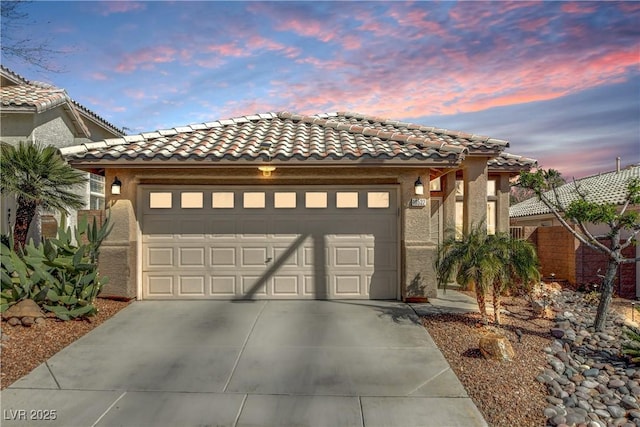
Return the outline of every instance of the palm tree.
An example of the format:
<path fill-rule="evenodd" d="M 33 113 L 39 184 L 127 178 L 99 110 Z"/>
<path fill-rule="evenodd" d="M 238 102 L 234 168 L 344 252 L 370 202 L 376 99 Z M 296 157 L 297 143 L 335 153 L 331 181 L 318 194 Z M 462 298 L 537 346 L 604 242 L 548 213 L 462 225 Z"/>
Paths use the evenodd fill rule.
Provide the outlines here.
<path fill-rule="evenodd" d="M 530 243 L 512 238 L 506 233 L 499 233 L 495 235 L 487 235 L 486 230 L 482 225 L 472 228 L 471 232 L 465 235 L 459 241 L 454 237 L 447 238 L 438 248 L 435 264 L 438 286 L 445 288 L 455 278 L 457 283 L 467 288 L 475 286 L 476 297 L 483 323 L 487 323 L 486 300 L 486 295 L 491 288 L 493 296 L 493 305 L 496 324 L 500 324 L 501 297 L 506 288 L 518 284 L 529 284 L 540 277 L 537 268 L 537 257 L 534 248 Z"/>
<path fill-rule="evenodd" d="M 475 288 L 476 297 L 483 323 L 487 323 L 486 301 L 485 296 L 489 288 L 495 280 L 500 271 L 500 266 L 496 261 L 495 254 L 491 254 L 491 249 L 487 242 L 487 237 L 486 229 L 481 225 L 472 228 L 471 232 L 465 235 L 459 240 L 454 236 L 447 238 L 439 245 L 435 264 L 438 286 L 446 289 L 447 284 L 453 280 L 454 276 L 457 283 L 468 289 Z"/>
<path fill-rule="evenodd" d="M 493 282 L 493 302 L 495 321 L 498 326 L 501 322 L 501 301 L 502 295 L 507 288 L 522 287 L 529 291 L 530 285 L 540 280 L 540 273 L 538 269 L 538 260 L 535 248 L 531 243 L 523 240 L 512 238 L 508 233 L 498 233 L 492 236 L 488 236 L 487 242 L 496 261 L 500 267 L 500 269 Z"/>
<path fill-rule="evenodd" d="M 57 148 L 50 146 L 43 147 L 39 144 L 20 142 L 17 147 L 2 142 L 0 149 L 0 192 L 4 194 L 15 195 L 17 203 L 14 231 L 14 248 L 23 248 L 26 243 L 28 229 L 31 222 L 35 216 L 39 207 L 46 209 L 53 209 L 68 213 L 67 209 L 72 208 L 77 209 L 83 207 L 83 201 L 81 196 L 73 192 L 73 186 L 85 182 L 84 173 L 74 169 L 66 163 Z"/>

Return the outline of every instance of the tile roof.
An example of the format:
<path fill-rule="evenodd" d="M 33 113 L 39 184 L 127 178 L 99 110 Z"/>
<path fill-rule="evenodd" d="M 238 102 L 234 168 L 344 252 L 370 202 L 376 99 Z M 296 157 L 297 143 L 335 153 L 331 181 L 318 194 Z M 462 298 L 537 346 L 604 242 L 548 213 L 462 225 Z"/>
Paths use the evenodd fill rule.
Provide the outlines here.
<path fill-rule="evenodd" d="M 40 113 L 68 102 L 69 98 L 65 91 L 45 84 L 37 83 L 26 84 L 0 87 L 1 105 L 4 107 L 15 107 L 28 109 Z"/>
<path fill-rule="evenodd" d="M 578 190 L 582 193 L 586 195 L 587 200 L 597 203 L 601 203 L 622 204 L 627 194 L 627 184 L 630 179 L 635 178 L 640 178 L 640 164 L 630 166 L 622 170 L 603 173 L 576 180 L 565 184 L 557 188 L 558 199 L 563 205 L 567 205 L 579 197 Z M 510 207 L 510 217 L 514 218 L 537 215 L 551 214 L 551 211 L 536 196 L 516 204 Z M 544 193 L 551 200 L 555 200 L 552 190 Z"/>
<path fill-rule="evenodd" d="M 182 161 L 187 160 L 206 161 L 236 160 L 263 161 L 319 160 L 327 159 L 335 161 L 359 159 L 429 160 L 434 164 L 458 164 L 469 152 L 489 152 L 498 155 L 509 145 L 507 141 L 357 114 L 353 113 L 336 113 L 307 116 L 285 112 L 252 115 L 116 138 L 92 144 L 66 148 L 62 151 L 72 163 L 90 163 L 120 161 Z M 530 166 L 536 161 L 515 156 L 501 158 L 495 166 Z"/>
<path fill-rule="evenodd" d="M 116 134 L 124 135 L 124 131 L 105 120 L 87 108 L 70 98 L 65 90 L 46 83 L 31 81 L 10 70 L 4 66 L 0 66 L 1 77 L 11 84 L 0 86 L 0 104 L 3 110 L 26 111 L 32 111 L 40 113 L 59 106 L 65 106 L 70 113 L 82 133 L 88 134 L 89 132 L 79 115 L 83 115 Z"/>

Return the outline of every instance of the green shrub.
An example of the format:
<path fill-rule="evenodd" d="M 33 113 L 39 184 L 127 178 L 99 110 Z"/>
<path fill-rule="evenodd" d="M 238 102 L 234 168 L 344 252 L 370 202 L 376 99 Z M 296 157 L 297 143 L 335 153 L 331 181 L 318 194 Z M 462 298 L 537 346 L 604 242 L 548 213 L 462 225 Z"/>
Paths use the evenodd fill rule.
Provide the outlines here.
<path fill-rule="evenodd" d="M 623 331 L 628 340 L 623 343 L 623 348 L 622 353 L 630 358 L 631 362 L 636 363 L 640 363 L 640 331 L 628 327 L 624 327 Z"/>
<path fill-rule="evenodd" d="M 65 225 L 64 216 L 58 228 L 57 239 L 45 239 L 41 245 L 35 246 L 31 240 L 20 254 L 10 246 L 2 245 L 0 255 L 2 261 L 1 276 L 2 289 L 0 303 L 0 312 L 19 301 L 30 297 L 46 310 L 52 312 L 62 320 L 92 316 L 97 312 L 93 302 L 108 279 L 98 275 L 97 264 L 100 246 L 111 230 L 111 226 L 109 217 L 99 228 L 94 217 L 93 223 L 89 224 L 86 218 L 81 219 L 77 227 L 73 230 Z"/>

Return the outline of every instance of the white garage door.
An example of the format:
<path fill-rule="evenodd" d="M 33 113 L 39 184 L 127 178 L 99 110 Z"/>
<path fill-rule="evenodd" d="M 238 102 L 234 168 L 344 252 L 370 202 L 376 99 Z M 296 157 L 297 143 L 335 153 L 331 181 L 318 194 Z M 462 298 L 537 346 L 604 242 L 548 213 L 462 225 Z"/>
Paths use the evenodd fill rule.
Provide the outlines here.
<path fill-rule="evenodd" d="M 397 250 L 397 196 L 395 187 L 370 188 L 310 189 L 291 187 L 240 189 L 236 187 L 146 187 L 141 190 L 143 249 L 143 299 L 231 299 L 235 298 L 308 299 L 397 299 Z"/>

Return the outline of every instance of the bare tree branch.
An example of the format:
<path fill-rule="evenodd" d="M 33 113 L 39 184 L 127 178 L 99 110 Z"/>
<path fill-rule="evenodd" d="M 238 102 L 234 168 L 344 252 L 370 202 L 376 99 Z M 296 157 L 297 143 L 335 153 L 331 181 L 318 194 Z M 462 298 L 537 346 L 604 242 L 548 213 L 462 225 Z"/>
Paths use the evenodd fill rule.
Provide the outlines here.
<path fill-rule="evenodd" d="M 21 30 L 37 24 L 29 19 L 29 14 L 22 9 L 31 2 L 22 0 L 16 0 L 12 1 L 0 1 L 0 15 L 2 22 L 2 30 L 0 36 L 0 51 L 3 57 L 18 59 L 26 63 L 45 71 L 58 73 L 64 71 L 53 63 L 53 58 L 66 53 L 60 50 L 57 50 L 51 47 L 48 40 L 37 40 L 19 35 L 24 34 Z"/>

